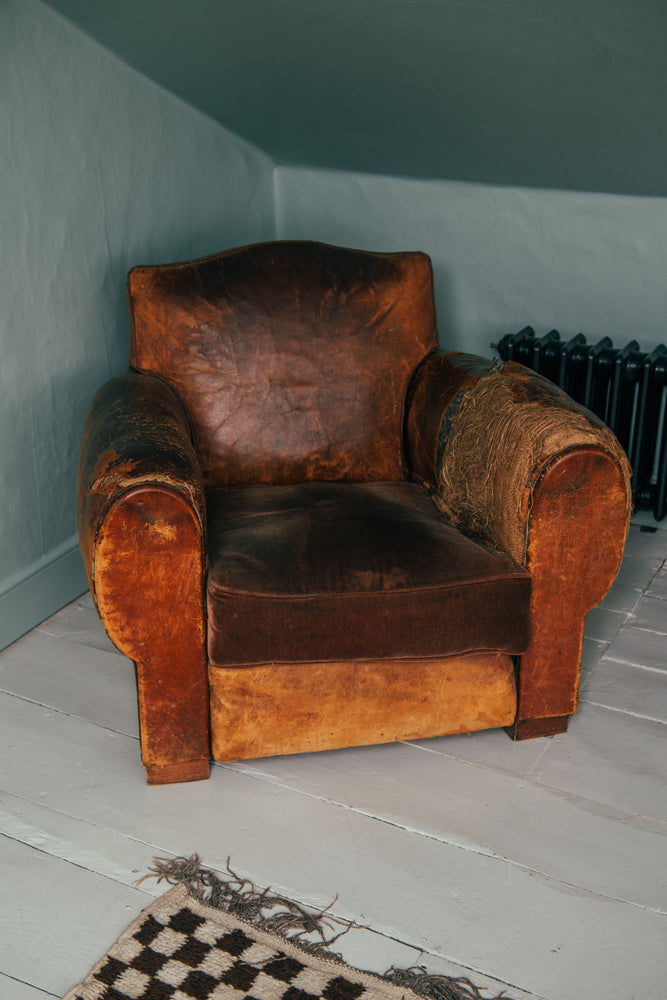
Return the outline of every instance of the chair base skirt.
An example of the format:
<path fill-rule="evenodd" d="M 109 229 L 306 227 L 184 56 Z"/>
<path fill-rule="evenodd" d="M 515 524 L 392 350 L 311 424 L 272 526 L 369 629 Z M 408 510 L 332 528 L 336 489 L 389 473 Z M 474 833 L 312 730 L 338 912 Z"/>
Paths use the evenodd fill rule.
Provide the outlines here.
<path fill-rule="evenodd" d="M 248 667 L 211 667 L 209 673 L 211 705 L 212 754 L 215 761 L 227 761 L 425 738 L 509 726 L 515 721 L 517 701 L 512 656 L 500 653 L 475 653 L 443 659 L 386 660 L 382 661 L 271 664 Z"/>

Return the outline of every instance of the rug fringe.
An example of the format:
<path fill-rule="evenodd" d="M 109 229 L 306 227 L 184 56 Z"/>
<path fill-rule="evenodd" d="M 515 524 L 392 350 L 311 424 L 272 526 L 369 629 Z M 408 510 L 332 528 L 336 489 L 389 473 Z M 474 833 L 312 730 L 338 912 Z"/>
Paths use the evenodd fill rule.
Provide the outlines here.
<path fill-rule="evenodd" d="M 272 892 L 270 888 L 261 890 L 248 879 L 239 876 L 231 869 L 228 857 L 226 868 L 229 879 L 221 879 L 215 872 L 202 866 L 198 855 L 194 854 L 188 858 L 156 859 L 146 878 L 157 878 L 158 882 L 164 880 L 173 885 L 184 884 L 192 896 L 213 907 L 237 916 L 255 926 L 294 941 L 311 954 L 318 954 L 343 962 L 343 957 L 329 950 L 336 941 L 357 924 L 331 915 L 327 911 L 335 904 L 336 899 L 325 909 L 317 913 L 307 911 L 294 901 Z M 317 935 L 319 941 L 308 940 L 306 935 Z"/>
<path fill-rule="evenodd" d="M 272 892 L 270 888 L 261 890 L 250 880 L 239 876 L 231 869 L 229 857 L 226 865 L 227 879 L 221 878 L 213 871 L 202 866 L 201 860 L 196 853 L 188 857 L 154 858 L 149 873 L 136 883 L 152 878 L 174 885 L 184 885 L 193 897 L 210 906 L 236 916 L 254 926 L 296 943 L 307 952 L 344 964 L 343 956 L 330 950 L 331 946 L 350 930 L 362 926 L 335 916 L 328 912 L 335 903 L 337 896 L 327 908 L 318 912 L 309 912 L 293 900 Z M 424 966 L 415 966 L 407 969 L 391 968 L 378 978 L 411 991 L 426 1000 L 512 1000 L 503 992 L 488 999 L 469 978 L 429 974 Z M 319 940 L 308 940 L 308 935 L 316 935 Z"/>
<path fill-rule="evenodd" d="M 393 984 L 410 990 L 427 1000 L 485 1000 L 484 995 L 474 983 L 467 977 L 450 977 L 428 973 L 424 966 L 416 966 L 408 969 L 397 969 L 393 967 L 388 970 L 382 978 Z M 511 1000 L 504 991 L 489 1000 Z"/>

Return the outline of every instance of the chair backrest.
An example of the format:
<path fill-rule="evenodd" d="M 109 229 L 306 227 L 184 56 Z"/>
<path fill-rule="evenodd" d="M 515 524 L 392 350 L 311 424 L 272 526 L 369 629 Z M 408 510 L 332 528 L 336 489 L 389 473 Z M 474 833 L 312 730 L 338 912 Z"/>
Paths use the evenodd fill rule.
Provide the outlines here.
<path fill-rule="evenodd" d="M 162 376 L 178 391 L 190 413 L 206 486 L 289 483 L 312 481 L 375 481 L 404 479 L 403 410 L 407 385 L 416 366 L 437 343 L 430 258 L 422 253 L 369 253 L 302 241 L 257 244 L 182 264 L 134 268 L 127 279 L 131 319 L 130 366 Z"/>

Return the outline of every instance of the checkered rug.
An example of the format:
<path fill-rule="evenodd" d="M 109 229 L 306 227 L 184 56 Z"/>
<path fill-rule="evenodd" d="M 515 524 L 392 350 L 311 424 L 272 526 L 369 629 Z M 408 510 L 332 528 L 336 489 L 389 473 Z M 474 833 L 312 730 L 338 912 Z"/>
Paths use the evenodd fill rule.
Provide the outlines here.
<path fill-rule="evenodd" d="M 197 857 L 158 863 L 156 876 L 180 883 L 146 908 L 124 932 L 81 984 L 70 991 L 63 1000 L 320 1000 L 474 1000 L 483 996 L 469 980 L 426 976 L 421 969 L 381 977 L 350 968 L 328 948 L 340 935 L 327 939 L 323 930 L 342 923 L 324 914 L 313 916 L 291 901 L 259 892 L 247 880 L 220 880 L 218 876 L 199 867 Z M 321 940 L 313 944 L 313 931 Z"/>

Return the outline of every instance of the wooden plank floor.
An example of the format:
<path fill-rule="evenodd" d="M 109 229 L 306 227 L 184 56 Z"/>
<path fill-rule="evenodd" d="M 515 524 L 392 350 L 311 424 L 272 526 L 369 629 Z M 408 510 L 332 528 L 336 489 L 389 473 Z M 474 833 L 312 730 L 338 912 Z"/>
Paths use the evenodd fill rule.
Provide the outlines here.
<path fill-rule="evenodd" d="M 74 602 L 0 654 L 0 710 L 3 736 L 0 762 L 0 996 L 8 1000 L 60 997 L 81 978 L 116 936 L 163 886 L 136 882 L 156 856 L 200 854 L 207 865 L 223 870 L 228 856 L 235 871 L 306 904 L 322 908 L 337 897 L 332 912 L 368 927 L 351 932 L 337 944 L 349 962 L 375 970 L 419 964 L 434 972 L 467 975 L 492 995 L 505 988 L 511 997 L 553 1000 L 664 1000 L 667 989 L 667 531 L 646 532 L 633 525 L 618 583 L 587 623 L 581 707 L 566 736 L 514 744 L 501 732 L 215 766 L 209 783 L 147 788 L 139 758 L 133 669 L 107 641 L 87 595 Z"/>

